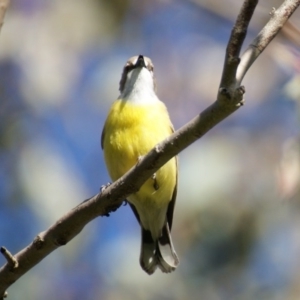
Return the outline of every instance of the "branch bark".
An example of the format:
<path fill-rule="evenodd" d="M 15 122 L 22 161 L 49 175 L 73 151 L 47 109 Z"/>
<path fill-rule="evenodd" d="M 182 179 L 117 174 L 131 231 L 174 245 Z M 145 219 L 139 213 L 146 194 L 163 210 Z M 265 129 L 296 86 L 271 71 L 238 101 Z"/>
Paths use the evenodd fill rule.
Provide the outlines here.
<path fill-rule="evenodd" d="M 270 20 L 244 53 L 241 59 L 239 57 L 249 23 L 256 7 L 258 0 L 245 0 L 235 23 L 228 43 L 222 77 L 216 101 L 196 117 L 154 148 L 135 166 L 125 175 L 99 193 L 83 202 L 66 214 L 47 230 L 38 234 L 31 244 L 13 256 L 19 266 L 13 269 L 11 263 L 5 264 L 0 270 L 0 298 L 5 296 L 6 289 L 35 265 L 57 248 L 66 244 L 82 230 L 86 224 L 99 216 L 104 216 L 117 209 L 127 196 L 137 191 L 143 183 L 165 163 L 201 137 L 216 125 L 238 109 L 243 103 L 244 88 L 240 86 L 241 81 L 254 61 L 262 52 L 268 44 L 280 30 L 282 26 L 300 4 L 300 0 L 286 0 L 279 9 L 274 12 Z"/>

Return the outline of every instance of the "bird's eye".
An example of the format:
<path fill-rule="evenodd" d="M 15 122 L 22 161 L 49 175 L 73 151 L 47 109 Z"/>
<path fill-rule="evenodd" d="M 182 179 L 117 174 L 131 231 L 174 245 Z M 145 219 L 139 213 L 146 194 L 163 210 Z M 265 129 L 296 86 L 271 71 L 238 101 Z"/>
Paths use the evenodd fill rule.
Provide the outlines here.
<path fill-rule="evenodd" d="M 134 70 L 134 65 L 130 64 L 129 64 L 125 66 L 126 72 L 129 73 L 133 68 Z"/>

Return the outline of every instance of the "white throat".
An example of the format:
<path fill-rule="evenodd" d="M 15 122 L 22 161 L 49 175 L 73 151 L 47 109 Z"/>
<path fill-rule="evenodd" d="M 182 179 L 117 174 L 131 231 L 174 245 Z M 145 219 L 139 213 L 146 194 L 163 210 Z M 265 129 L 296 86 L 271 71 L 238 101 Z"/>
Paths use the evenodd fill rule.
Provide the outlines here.
<path fill-rule="evenodd" d="M 155 93 L 154 86 L 153 78 L 151 74 L 148 69 L 144 68 L 137 68 L 128 73 L 127 78 L 124 89 L 119 98 L 125 101 L 129 101 L 135 104 L 149 104 L 159 100 Z"/>

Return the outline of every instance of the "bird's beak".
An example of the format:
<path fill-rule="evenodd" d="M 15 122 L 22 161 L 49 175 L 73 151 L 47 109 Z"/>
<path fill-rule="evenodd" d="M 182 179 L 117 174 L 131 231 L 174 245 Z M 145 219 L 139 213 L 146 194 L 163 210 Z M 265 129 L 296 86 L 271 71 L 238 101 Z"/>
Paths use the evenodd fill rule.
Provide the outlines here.
<path fill-rule="evenodd" d="M 145 61 L 143 55 L 139 55 L 139 56 L 135 65 L 135 68 L 140 68 L 145 67 L 146 69 L 146 66 Z"/>

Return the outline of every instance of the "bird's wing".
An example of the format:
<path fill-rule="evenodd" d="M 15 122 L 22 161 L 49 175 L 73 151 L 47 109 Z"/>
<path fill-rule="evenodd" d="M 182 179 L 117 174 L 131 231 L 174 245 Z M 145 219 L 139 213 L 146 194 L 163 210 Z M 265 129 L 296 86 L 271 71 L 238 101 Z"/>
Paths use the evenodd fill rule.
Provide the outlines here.
<path fill-rule="evenodd" d="M 173 214 L 176 201 L 177 193 L 178 175 L 178 158 L 177 156 L 175 157 L 176 161 L 176 184 L 175 184 L 171 200 L 168 206 L 167 213 L 167 223 L 168 221 L 170 232 L 172 227 Z"/>
<path fill-rule="evenodd" d="M 103 150 L 104 145 L 105 131 L 105 125 L 104 125 L 101 136 L 101 147 Z"/>

